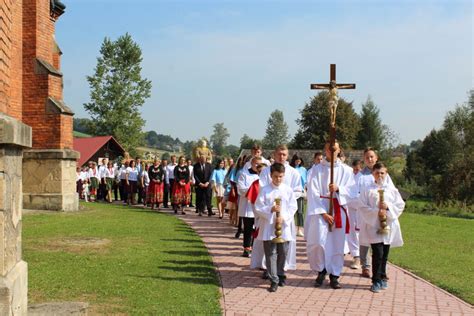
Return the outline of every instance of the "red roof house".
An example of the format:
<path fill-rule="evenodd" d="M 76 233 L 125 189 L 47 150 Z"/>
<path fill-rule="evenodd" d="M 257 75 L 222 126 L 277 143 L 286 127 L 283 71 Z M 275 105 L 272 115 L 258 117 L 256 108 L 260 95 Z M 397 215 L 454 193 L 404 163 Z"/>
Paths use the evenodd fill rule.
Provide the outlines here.
<path fill-rule="evenodd" d="M 113 160 L 120 156 L 124 156 L 125 152 L 124 148 L 111 136 L 98 136 L 96 137 L 87 137 L 81 138 L 75 137 L 73 140 L 73 146 L 74 150 L 80 152 L 80 157 L 77 163 L 78 166 L 82 166 L 86 165 L 88 161 L 93 161 L 98 162 L 100 158 L 109 158 L 109 160 Z"/>

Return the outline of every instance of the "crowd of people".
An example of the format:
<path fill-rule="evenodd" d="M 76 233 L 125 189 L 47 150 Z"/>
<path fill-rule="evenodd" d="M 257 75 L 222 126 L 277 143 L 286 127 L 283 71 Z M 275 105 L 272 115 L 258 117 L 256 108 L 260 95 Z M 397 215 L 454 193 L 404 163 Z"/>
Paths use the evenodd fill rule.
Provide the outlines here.
<path fill-rule="evenodd" d="M 213 166 L 205 155 L 201 155 L 195 163 L 184 157 L 171 156 L 169 161 L 156 159 L 150 164 L 142 162 L 139 157 L 118 166 L 104 160 L 100 166 L 91 161 L 87 168 L 77 169 L 77 190 L 80 197 L 87 201 L 103 200 L 109 202 L 121 200 L 126 205 L 142 204 L 154 209 L 171 207 L 175 213 L 183 214 L 192 207 L 198 215 L 214 216 L 212 201 L 214 195 L 219 219 L 228 214 L 230 224 L 237 228 L 235 238 L 243 237 L 243 256 L 250 258 L 250 268 L 264 270 L 263 277 L 270 280 L 269 291 L 274 292 L 286 283 L 286 271 L 296 269 L 296 244 L 298 235 L 306 240 L 307 257 L 311 268 L 316 274 L 315 287 L 321 287 L 329 273 L 329 287 L 338 290 L 341 286 L 339 280 L 344 263 L 344 255 L 352 255 L 351 269 L 361 269 L 361 275 L 372 279 L 371 291 L 376 293 L 389 287 L 386 266 L 390 246 L 397 247 L 403 244 L 398 218 L 404 209 L 404 202 L 390 178 L 386 166 L 378 161 L 375 149 L 367 148 L 364 152 L 364 161 L 356 160 L 349 167 L 345 162 L 345 158 L 337 141 L 331 151 L 329 142 L 325 147 L 324 153 L 316 152 L 310 166 L 305 166 L 303 158 L 295 154 L 288 163 L 288 148 L 283 145 L 277 147 L 268 159 L 262 158 L 262 147 L 254 145 L 249 156 L 242 156 L 234 163 L 232 158 L 218 160 Z M 333 181 L 331 184 L 330 169 L 332 159 L 334 167 Z M 192 205 L 194 191 L 196 206 Z M 372 261 L 368 260 L 372 249 Z"/>

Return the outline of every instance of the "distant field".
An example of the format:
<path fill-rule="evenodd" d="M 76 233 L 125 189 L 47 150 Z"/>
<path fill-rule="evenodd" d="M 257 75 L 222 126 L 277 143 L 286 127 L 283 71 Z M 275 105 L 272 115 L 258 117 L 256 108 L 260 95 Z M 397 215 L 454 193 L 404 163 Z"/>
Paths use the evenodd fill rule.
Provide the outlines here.
<path fill-rule="evenodd" d="M 431 215 L 420 215 L 406 212 L 400 218 L 403 236 L 405 243 L 403 247 L 390 250 L 389 260 L 395 264 L 405 268 L 472 304 L 474 303 L 474 220 L 453 218 Z"/>

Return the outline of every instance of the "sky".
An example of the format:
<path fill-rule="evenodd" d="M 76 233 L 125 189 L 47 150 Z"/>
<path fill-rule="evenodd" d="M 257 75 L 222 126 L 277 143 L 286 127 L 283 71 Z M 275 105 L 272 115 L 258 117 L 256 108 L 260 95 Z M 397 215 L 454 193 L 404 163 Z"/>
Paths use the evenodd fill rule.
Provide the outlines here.
<path fill-rule="evenodd" d="M 382 121 L 396 133 L 402 143 L 424 138 L 432 129 L 441 127 L 446 112 L 467 101 L 468 91 L 474 87 L 474 69 L 473 10 L 471 1 L 448 0 L 442 1 L 373 0 L 369 1 L 229 0 L 202 1 L 118 0 L 64 0 L 66 11 L 56 24 L 56 39 L 62 51 L 62 71 L 64 75 L 64 100 L 75 112 L 77 118 L 89 117 L 83 106 L 89 99 L 90 90 L 85 76 L 94 74 L 100 47 L 106 36 L 114 40 L 128 32 L 141 48 L 143 53 L 142 76 L 152 81 L 151 96 L 142 107 L 142 116 L 146 121 L 145 130 L 178 137 L 183 141 L 209 137 L 215 123 L 224 123 L 230 134 L 228 143 L 238 145 L 241 137 L 246 134 L 253 138 L 263 138 L 270 113 L 277 109 L 283 111 L 291 137 L 298 131 L 297 120 L 303 107 L 316 92 L 309 89 L 309 84 L 329 82 L 329 64 L 337 63 L 337 82 L 357 83 L 357 90 L 339 90 L 339 96 L 352 102 L 357 113 L 370 94 L 379 109 Z"/>

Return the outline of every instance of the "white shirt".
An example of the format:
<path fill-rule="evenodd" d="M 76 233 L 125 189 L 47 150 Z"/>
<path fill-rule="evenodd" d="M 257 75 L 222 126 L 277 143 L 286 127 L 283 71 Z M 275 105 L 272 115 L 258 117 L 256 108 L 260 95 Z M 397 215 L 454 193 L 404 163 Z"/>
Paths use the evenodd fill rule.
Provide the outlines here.
<path fill-rule="evenodd" d="M 276 213 L 270 211 L 275 204 L 275 198 L 281 198 L 281 208 L 280 215 L 283 219 L 282 228 L 282 238 L 286 241 L 294 241 L 293 233 L 294 215 L 297 210 L 297 204 L 294 191 L 290 187 L 283 183 L 277 187 L 272 183 L 261 188 L 255 204 L 255 211 L 259 218 L 259 233 L 257 239 L 260 240 L 271 240 L 276 237 L 275 233 Z"/>
<path fill-rule="evenodd" d="M 398 190 L 392 185 L 386 184 L 381 187 L 384 191 L 384 200 L 388 207 L 387 213 L 387 224 L 390 228 L 389 233 L 385 235 L 378 234 L 377 231 L 380 227 L 380 223 L 378 215 L 379 194 L 378 192 L 379 188 L 372 177 L 373 182 L 369 183 L 367 182 L 361 187 L 360 198 L 360 206 L 358 210 L 360 214 L 360 217 L 365 224 L 366 236 L 368 244 L 383 242 L 386 245 L 391 245 L 391 247 L 399 247 L 403 245 L 403 241 L 400 226 L 398 219 L 404 210 L 405 204 Z"/>
<path fill-rule="evenodd" d="M 106 177 L 106 173 L 107 167 L 104 165 L 100 165 L 98 171 L 99 169 L 99 175 L 100 179 L 102 179 Z"/>
<path fill-rule="evenodd" d="M 193 165 L 189 165 L 188 167 L 190 175 L 190 180 L 191 184 L 194 184 L 195 182 L 193 170 Z"/>
<path fill-rule="evenodd" d="M 93 168 L 89 168 L 88 172 L 87 173 L 87 179 L 89 179 L 93 177 L 98 178 L 96 179 L 100 180 L 99 173 L 99 172 L 96 167 L 94 170 Z"/>
<path fill-rule="evenodd" d="M 149 179 L 148 171 L 144 170 L 143 171 L 142 173 L 143 181 L 144 186 L 148 186 L 150 182 L 150 177 Z"/>
<path fill-rule="evenodd" d="M 119 176 L 121 180 L 125 180 L 126 178 L 127 169 L 128 167 L 126 168 L 124 164 L 120 169 L 119 172 Z"/>
<path fill-rule="evenodd" d="M 174 170 L 177 165 L 178 164 L 169 164 L 166 166 L 166 170 L 168 179 L 174 179 Z"/>
<path fill-rule="evenodd" d="M 239 204 L 238 213 L 239 217 L 246 217 L 253 218 L 255 217 L 254 212 L 254 205 L 248 201 L 246 195 L 249 189 L 253 182 L 259 179 L 259 175 L 247 172 L 248 173 L 242 172 L 238 180 L 237 184 L 237 188 L 239 196 Z"/>
<path fill-rule="evenodd" d="M 128 180 L 131 181 L 137 181 L 138 177 L 138 170 L 135 166 L 135 168 L 128 167 L 126 170 L 126 172 L 128 175 Z"/>

